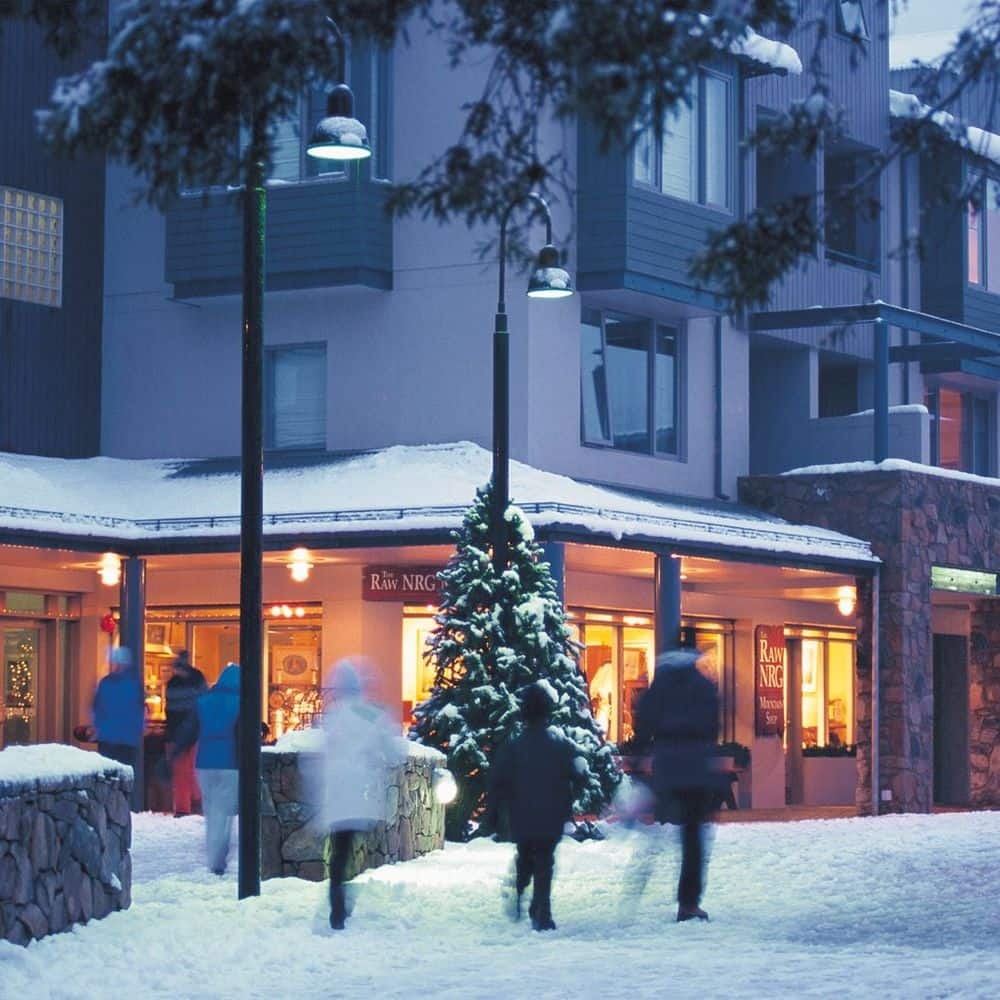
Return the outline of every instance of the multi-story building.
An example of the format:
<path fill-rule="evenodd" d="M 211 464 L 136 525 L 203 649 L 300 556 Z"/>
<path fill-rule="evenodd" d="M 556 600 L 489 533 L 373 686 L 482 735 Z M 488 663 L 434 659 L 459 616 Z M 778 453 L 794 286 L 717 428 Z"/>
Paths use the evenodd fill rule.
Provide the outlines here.
<path fill-rule="evenodd" d="M 891 148 L 894 121 L 907 120 L 892 86 L 883 4 L 850 0 L 832 6 L 824 54 L 833 98 L 847 109 L 847 136 L 806 161 L 755 156 L 742 142 L 758 121 L 810 93 L 795 52 L 813 44 L 806 31 L 720 56 L 700 69 L 688 105 L 633 149 L 601 153 L 588 125 L 550 127 L 543 140 L 569 150 L 577 179 L 574 201 L 553 206 L 557 232 L 576 234 L 568 254 L 579 294 L 554 303 L 510 295 L 512 496 L 528 512 L 561 584 L 597 715 L 614 741 L 629 738 L 633 705 L 680 622 L 692 626 L 723 694 L 723 736 L 752 750 L 739 792 L 743 805 L 854 803 L 863 811 L 1000 799 L 994 652 L 1000 636 L 992 611 L 1000 555 L 992 552 L 998 473 L 988 216 L 940 207 L 927 193 L 938 163 L 894 159 L 872 179 L 884 209 L 872 215 L 837 204 L 832 194 Z M 389 183 L 412 175 L 455 134 L 479 68 L 449 69 L 443 42 L 418 24 L 391 51 L 353 45 L 346 72 L 375 151 L 366 165 L 318 175 L 303 153 L 318 102 L 306 94 L 298 120 L 283 123 L 269 196 L 266 343 L 265 705 L 274 731 L 305 724 L 322 706 L 321 669 L 341 655 L 364 652 L 378 664 L 383 698 L 407 715 L 434 675 L 421 654 L 433 617 L 435 580 L 462 508 L 490 474 L 492 321 L 497 267 L 476 252 L 488 232 L 383 214 Z M 165 213 L 135 206 L 132 175 L 111 164 L 106 172 L 100 458 L 77 462 L 6 456 L 1 568 L 13 638 L 5 656 L 6 740 L 67 738 L 102 667 L 120 595 L 97 580 L 99 562 L 115 584 L 119 559 L 146 637 L 142 653 L 151 718 L 157 719 L 172 652 L 187 647 L 211 679 L 238 649 L 238 454 L 240 419 L 240 219 L 234 193 L 210 188 L 181 198 Z M 827 218 L 817 251 L 776 289 L 766 310 L 730 318 L 717 294 L 692 282 L 687 264 L 708 232 L 790 191 L 815 194 Z M 915 228 L 944 254 L 940 263 L 892 252 Z M 74 631 L 60 664 L 46 638 L 54 628 Z M 989 168 L 983 161 L 955 147 L 953 171 Z M 861 19 L 868 38 L 862 60 L 848 36 Z M 808 464 L 824 471 L 781 475 Z"/>

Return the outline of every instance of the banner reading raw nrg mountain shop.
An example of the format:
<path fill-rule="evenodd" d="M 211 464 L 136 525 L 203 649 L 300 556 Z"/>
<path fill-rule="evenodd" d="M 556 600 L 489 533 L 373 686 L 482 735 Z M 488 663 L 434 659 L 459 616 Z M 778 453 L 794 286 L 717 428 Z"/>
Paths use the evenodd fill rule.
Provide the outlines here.
<path fill-rule="evenodd" d="M 364 566 L 363 577 L 363 600 L 368 601 L 385 601 L 406 602 L 418 604 L 437 604 L 439 596 L 439 582 L 436 575 L 443 567 L 382 566 Z"/>
<path fill-rule="evenodd" d="M 756 687 L 756 735 L 781 735 L 784 728 L 784 694 L 786 651 L 783 625 L 758 625 L 755 631 Z"/>

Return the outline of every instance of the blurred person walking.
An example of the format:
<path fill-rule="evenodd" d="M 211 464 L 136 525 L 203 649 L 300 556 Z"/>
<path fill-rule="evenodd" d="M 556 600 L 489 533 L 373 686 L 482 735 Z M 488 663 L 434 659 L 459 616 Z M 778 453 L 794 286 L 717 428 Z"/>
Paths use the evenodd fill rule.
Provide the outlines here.
<path fill-rule="evenodd" d="M 708 919 L 708 914 L 700 907 L 705 875 L 704 830 L 719 777 L 712 767 L 718 735 L 719 701 L 716 686 L 696 668 L 700 655 L 697 648 L 682 646 L 657 657 L 654 681 L 640 703 L 636 729 L 636 741 L 642 745 L 653 744 L 652 788 L 656 799 L 655 818 L 660 822 L 670 822 L 681 826 L 682 862 L 677 894 L 678 902 L 677 920 Z"/>
<path fill-rule="evenodd" d="M 200 794 L 195 775 L 196 745 L 199 737 L 197 703 L 199 696 L 208 689 L 204 675 L 190 661 L 187 650 L 181 650 L 172 665 L 173 674 L 166 686 L 166 728 L 165 739 L 167 758 L 170 763 L 174 814 L 177 818 L 192 813 L 192 803 Z"/>
<path fill-rule="evenodd" d="M 551 893 L 555 851 L 567 821 L 571 818 L 575 783 L 582 772 L 582 762 L 578 763 L 576 750 L 566 738 L 547 726 L 556 702 L 550 685 L 543 682 L 535 682 L 524 689 L 521 698 L 521 713 L 525 729 L 498 752 L 490 772 L 489 807 L 502 830 L 505 811 L 511 836 L 516 845 L 514 897 L 510 908 L 513 919 L 520 919 L 522 894 L 533 883 L 532 901 L 529 907 L 532 929 L 536 931 L 556 930 L 551 908 Z"/>
<path fill-rule="evenodd" d="M 145 718 L 145 707 L 142 685 L 129 648 L 117 647 L 110 652 L 110 672 L 97 684 L 92 707 L 92 717 L 100 754 L 135 768 L 142 741 Z"/>
<path fill-rule="evenodd" d="M 344 881 L 356 834 L 368 833 L 378 822 L 386 819 L 389 769 L 405 760 L 404 744 L 384 711 L 365 697 L 361 676 L 353 662 L 343 659 L 333 667 L 329 687 L 334 699 L 332 708 L 324 714 L 324 764 L 320 790 L 321 800 L 320 821 L 331 836 L 330 881 L 330 927 L 336 930 L 344 929 L 347 912 Z"/>
<path fill-rule="evenodd" d="M 197 751 L 197 776 L 201 787 L 205 820 L 207 861 L 210 870 L 219 876 L 225 873 L 229 850 L 232 822 L 238 808 L 238 737 L 240 666 L 232 662 L 226 666 L 214 687 L 197 697 L 196 708 L 200 734 Z"/>

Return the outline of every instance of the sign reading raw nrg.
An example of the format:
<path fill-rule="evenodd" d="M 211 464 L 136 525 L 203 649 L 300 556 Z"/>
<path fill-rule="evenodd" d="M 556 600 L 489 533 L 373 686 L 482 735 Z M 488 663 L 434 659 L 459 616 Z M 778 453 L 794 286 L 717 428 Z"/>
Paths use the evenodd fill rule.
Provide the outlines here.
<path fill-rule="evenodd" d="M 363 573 L 363 599 L 367 601 L 391 601 L 407 603 L 438 604 L 440 583 L 436 577 L 441 567 L 375 566 L 365 566 Z"/>
<path fill-rule="evenodd" d="M 758 625 L 755 632 L 756 685 L 756 735 L 781 735 L 784 728 L 784 695 L 786 650 L 783 626 Z"/>

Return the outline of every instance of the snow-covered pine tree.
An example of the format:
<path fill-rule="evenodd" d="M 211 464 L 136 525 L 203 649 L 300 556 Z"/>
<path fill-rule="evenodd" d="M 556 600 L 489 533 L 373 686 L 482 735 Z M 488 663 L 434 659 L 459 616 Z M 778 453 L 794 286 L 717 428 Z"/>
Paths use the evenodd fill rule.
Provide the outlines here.
<path fill-rule="evenodd" d="M 461 529 L 455 532 L 457 550 L 441 575 L 442 589 L 436 629 L 429 642 L 429 654 L 436 668 L 435 685 L 429 698 L 416 708 L 411 736 L 443 751 L 460 790 L 448 811 L 447 834 L 450 839 L 463 839 L 469 831 L 469 821 L 483 810 L 491 761 L 496 750 L 514 734 L 520 724 L 518 695 L 529 682 L 547 680 L 559 702 L 550 723 L 574 743 L 588 767 L 575 807 L 576 812 L 595 813 L 608 802 L 620 778 L 612 753 L 591 713 L 589 697 L 552 575 L 525 515 L 515 506 L 508 507 L 510 565 L 498 581 L 491 561 L 490 524 L 491 485 L 477 491 L 475 502 L 465 515 Z"/>

